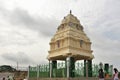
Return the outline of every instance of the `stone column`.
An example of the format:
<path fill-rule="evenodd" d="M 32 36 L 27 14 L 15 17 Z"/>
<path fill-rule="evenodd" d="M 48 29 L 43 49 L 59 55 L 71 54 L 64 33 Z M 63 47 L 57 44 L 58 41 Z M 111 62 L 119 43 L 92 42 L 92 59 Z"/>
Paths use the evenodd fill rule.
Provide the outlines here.
<path fill-rule="evenodd" d="M 49 72 L 50 70 L 49 74 L 50 78 L 52 77 L 52 61 L 49 61 L 49 70 L 50 68 Z"/>
<path fill-rule="evenodd" d="M 75 77 L 75 62 L 74 57 L 70 57 L 70 77 Z"/>
<path fill-rule="evenodd" d="M 84 77 L 86 77 L 86 60 L 84 60 Z"/>
<path fill-rule="evenodd" d="M 92 60 L 88 60 L 88 77 L 92 77 Z"/>
<path fill-rule="evenodd" d="M 57 68 L 57 61 L 52 61 L 52 77 L 56 77 L 56 74 L 57 70 L 56 72 Z"/>
<path fill-rule="evenodd" d="M 74 77 L 75 77 L 75 61 L 73 57 L 67 57 L 66 61 L 67 67 L 66 65 L 67 69 L 66 71 L 68 72 L 66 72 L 67 74 L 67 78 Z"/>
<path fill-rule="evenodd" d="M 68 79 L 70 77 L 69 73 L 70 65 L 70 57 L 67 57 L 66 60 L 66 71 L 67 75 L 66 75 Z"/>

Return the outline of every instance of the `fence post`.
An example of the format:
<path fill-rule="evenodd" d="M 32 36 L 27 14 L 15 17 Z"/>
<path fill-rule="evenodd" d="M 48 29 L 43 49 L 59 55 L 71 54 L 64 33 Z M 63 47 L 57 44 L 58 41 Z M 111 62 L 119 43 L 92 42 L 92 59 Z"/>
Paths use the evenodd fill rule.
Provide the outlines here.
<path fill-rule="evenodd" d="M 39 65 L 37 65 L 37 80 L 38 80 L 39 76 Z"/>
<path fill-rule="evenodd" d="M 29 77 L 30 71 L 30 66 L 28 66 L 28 72 L 27 79 L 29 79 L 30 75 Z"/>
<path fill-rule="evenodd" d="M 113 65 L 110 65 L 109 71 L 110 73 L 111 78 L 113 74 Z"/>

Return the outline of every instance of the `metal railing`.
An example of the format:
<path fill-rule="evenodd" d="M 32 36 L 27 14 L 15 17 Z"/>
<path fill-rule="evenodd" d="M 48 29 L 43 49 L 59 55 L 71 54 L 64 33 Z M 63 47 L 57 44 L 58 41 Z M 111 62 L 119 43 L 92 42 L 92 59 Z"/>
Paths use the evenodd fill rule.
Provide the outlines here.
<path fill-rule="evenodd" d="M 49 69 L 50 71 L 49 66 L 49 64 L 44 64 L 46 65 L 38 65 L 34 67 L 30 66 L 29 65 L 29 69 L 28 73 L 29 71 L 29 76 L 30 78 L 39 77 L 44 77 L 42 78 L 46 77 L 45 78 L 49 77 L 49 71 L 50 73 Z M 62 63 L 57 63 L 57 69 L 54 69 L 53 72 L 53 77 L 66 77 L 66 65 L 63 61 Z M 75 66 L 75 71 L 74 69 L 75 73 L 75 77 L 84 77 L 84 67 L 83 63 L 76 63 Z M 94 77 L 98 77 L 99 65 L 95 64 L 93 64 L 92 67 L 92 76 Z M 112 68 L 110 65 L 109 70 L 109 75 L 112 76 Z"/>

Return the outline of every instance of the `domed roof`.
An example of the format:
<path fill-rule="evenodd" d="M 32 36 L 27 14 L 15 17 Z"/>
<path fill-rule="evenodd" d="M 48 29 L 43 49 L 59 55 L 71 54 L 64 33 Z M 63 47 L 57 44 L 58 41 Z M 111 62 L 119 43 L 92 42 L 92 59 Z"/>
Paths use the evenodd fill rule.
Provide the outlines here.
<path fill-rule="evenodd" d="M 77 18 L 77 17 L 74 16 L 71 12 L 70 10 L 70 14 L 69 14 L 65 17 L 64 18 L 62 21 L 62 25 L 63 24 L 71 22 L 78 24 L 80 24 L 80 22 Z"/>

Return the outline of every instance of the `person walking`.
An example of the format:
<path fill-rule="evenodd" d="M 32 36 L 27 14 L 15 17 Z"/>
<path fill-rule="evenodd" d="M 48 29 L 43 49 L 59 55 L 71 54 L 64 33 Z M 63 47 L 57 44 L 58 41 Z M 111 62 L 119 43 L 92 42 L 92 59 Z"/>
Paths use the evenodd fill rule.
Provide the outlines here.
<path fill-rule="evenodd" d="M 5 80 L 5 78 L 4 76 L 2 80 Z"/>
<path fill-rule="evenodd" d="M 99 80 L 104 80 L 104 73 L 102 68 L 100 69 L 99 70 Z"/>
<path fill-rule="evenodd" d="M 114 71 L 113 80 L 119 80 L 118 76 L 119 72 L 118 72 L 117 68 L 114 68 Z"/>

